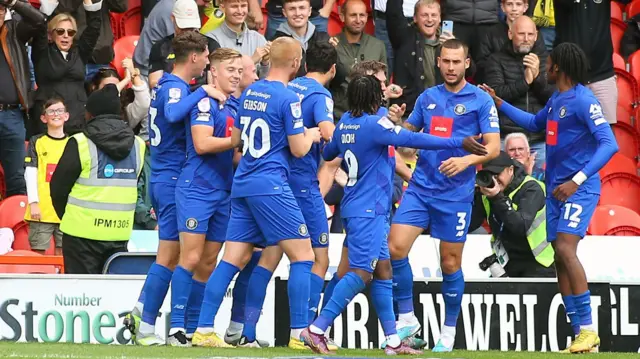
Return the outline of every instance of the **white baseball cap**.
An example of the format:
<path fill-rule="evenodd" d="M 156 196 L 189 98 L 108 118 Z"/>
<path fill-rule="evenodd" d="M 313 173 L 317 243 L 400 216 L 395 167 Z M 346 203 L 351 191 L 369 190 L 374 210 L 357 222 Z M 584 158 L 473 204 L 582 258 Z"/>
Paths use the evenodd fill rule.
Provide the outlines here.
<path fill-rule="evenodd" d="M 176 24 L 180 29 L 186 29 L 190 28 L 199 29 L 201 28 L 201 22 L 198 10 L 198 6 L 194 0 L 177 0 L 174 5 L 172 12 L 173 17 L 175 18 Z"/>

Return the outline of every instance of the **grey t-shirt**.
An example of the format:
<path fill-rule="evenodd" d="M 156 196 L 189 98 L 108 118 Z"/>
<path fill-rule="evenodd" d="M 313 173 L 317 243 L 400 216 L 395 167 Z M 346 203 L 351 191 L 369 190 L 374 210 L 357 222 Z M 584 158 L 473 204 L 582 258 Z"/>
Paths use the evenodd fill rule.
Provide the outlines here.
<path fill-rule="evenodd" d="M 168 36 L 173 35 L 175 31 L 171 16 L 175 0 L 160 0 L 154 7 L 146 20 L 136 47 L 134 53 L 133 59 L 136 66 L 144 76 L 148 76 L 149 62 L 150 55 L 153 44 Z"/>

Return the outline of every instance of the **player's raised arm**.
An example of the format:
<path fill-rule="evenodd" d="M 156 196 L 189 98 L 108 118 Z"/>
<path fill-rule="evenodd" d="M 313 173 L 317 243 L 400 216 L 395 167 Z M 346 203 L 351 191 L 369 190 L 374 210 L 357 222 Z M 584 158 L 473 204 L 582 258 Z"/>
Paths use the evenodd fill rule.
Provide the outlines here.
<path fill-rule="evenodd" d="M 204 98 L 199 101 L 197 106 L 192 109 L 190 118 L 191 130 L 191 134 L 195 150 L 198 155 L 222 152 L 232 149 L 234 147 L 231 137 L 214 137 L 214 118 L 211 113 L 211 100 L 208 98 Z M 215 113 L 219 109 L 213 109 Z"/>
<path fill-rule="evenodd" d="M 403 123 L 403 127 L 410 131 L 415 132 L 419 132 L 424 127 L 425 119 L 425 114 L 423 110 L 426 95 L 423 93 L 417 99 L 413 110 L 410 114 L 407 120 Z M 404 114 L 405 105 L 401 106 L 394 105 L 396 108 L 396 110 L 392 112 L 398 112 L 399 118 Z"/>
<path fill-rule="evenodd" d="M 188 92 L 188 86 L 185 84 L 184 86 L 172 88 L 169 91 L 169 100 L 165 103 L 164 108 L 165 117 L 169 123 L 174 123 L 183 121 L 186 116 L 189 115 L 191 110 L 196 106 L 199 101 L 208 96 L 222 102 L 226 101 L 226 97 L 221 92 L 210 85 L 204 85 L 202 86 L 192 93 L 183 98 L 182 94 Z"/>
<path fill-rule="evenodd" d="M 321 139 L 319 128 L 315 127 L 309 129 L 304 127 L 302 116 L 301 104 L 296 95 L 292 93 L 291 96 L 296 97 L 292 100 L 284 101 L 283 109 L 285 129 L 286 132 L 291 153 L 298 158 L 304 157 L 309 151 L 314 143 L 319 143 Z"/>
<path fill-rule="evenodd" d="M 540 132 L 545 130 L 547 115 L 549 111 L 548 104 L 535 115 L 529 113 L 521 110 L 515 107 L 498 97 L 493 89 L 484 83 L 483 85 L 477 86 L 481 89 L 489 94 L 495 102 L 496 107 L 506 115 L 514 122 L 521 127 L 531 132 Z"/>

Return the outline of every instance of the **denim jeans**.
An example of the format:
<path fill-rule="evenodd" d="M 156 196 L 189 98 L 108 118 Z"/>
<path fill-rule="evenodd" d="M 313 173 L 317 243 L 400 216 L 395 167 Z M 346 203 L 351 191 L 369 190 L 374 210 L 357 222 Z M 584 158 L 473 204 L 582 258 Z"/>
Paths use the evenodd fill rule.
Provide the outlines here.
<path fill-rule="evenodd" d="M 286 18 L 281 15 L 274 15 L 268 12 L 267 28 L 265 32 L 265 37 L 268 41 L 272 41 L 278 28 L 282 23 L 286 22 Z M 328 24 L 328 18 L 324 18 L 319 15 L 310 18 L 309 21 L 316 27 L 316 31 L 327 32 Z"/>
<path fill-rule="evenodd" d="M 7 196 L 22 194 L 26 194 L 26 186 L 24 176 L 25 146 L 25 141 L 26 131 L 24 121 L 24 116 L 21 110 L 18 109 L 14 110 L 0 111 L 0 165 L 3 167 L 6 185 Z"/>
<path fill-rule="evenodd" d="M 374 34 L 377 39 L 381 40 L 385 44 L 387 56 L 387 64 L 388 68 L 387 73 L 389 74 L 393 73 L 394 68 L 393 65 L 393 61 L 394 57 L 393 48 L 390 42 L 387 31 L 386 20 L 378 17 L 374 17 L 375 28 L 375 32 Z"/>
<path fill-rule="evenodd" d="M 87 64 L 86 65 L 86 71 L 85 80 L 87 81 L 91 81 L 94 75 L 102 68 L 109 68 L 111 64 L 95 64 L 89 63 Z"/>
<path fill-rule="evenodd" d="M 533 177 L 544 180 L 544 174 L 546 166 L 545 167 L 546 159 L 546 143 L 543 139 L 543 141 L 535 142 L 530 143 L 530 153 L 536 153 L 536 157 L 532 172 Z"/>
<path fill-rule="evenodd" d="M 540 35 L 541 34 L 545 44 L 546 49 L 549 53 L 553 49 L 553 45 L 556 37 L 555 27 L 543 27 L 539 28 L 539 30 Z"/>

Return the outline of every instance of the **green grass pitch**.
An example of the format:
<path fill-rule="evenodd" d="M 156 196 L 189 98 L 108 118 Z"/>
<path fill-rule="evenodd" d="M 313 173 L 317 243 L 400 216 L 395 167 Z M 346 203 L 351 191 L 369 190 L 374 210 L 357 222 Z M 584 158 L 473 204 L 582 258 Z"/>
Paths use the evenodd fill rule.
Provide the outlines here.
<path fill-rule="evenodd" d="M 215 349 L 193 348 L 150 347 L 79 344 L 51 344 L 0 342 L 0 359 L 36 359 L 40 358 L 57 359 L 170 359 L 218 359 L 226 357 L 240 359 L 282 358 L 291 357 L 313 359 L 322 358 L 309 351 L 297 351 L 286 348 L 244 349 Z M 425 351 L 423 355 L 417 356 L 422 359 L 449 358 L 472 359 L 531 359 L 554 358 L 565 358 L 569 355 L 549 353 L 507 352 L 492 351 L 486 352 L 456 351 L 449 354 L 438 354 Z M 384 353 L 380 350 L 353 350 L 341 349 L 335 357 L 362 358 L 385 358 Z M 607 359 L 640 358 L 640 353 L 600 353 L 598 354 L 586 354 L 587 358 Z"/>

